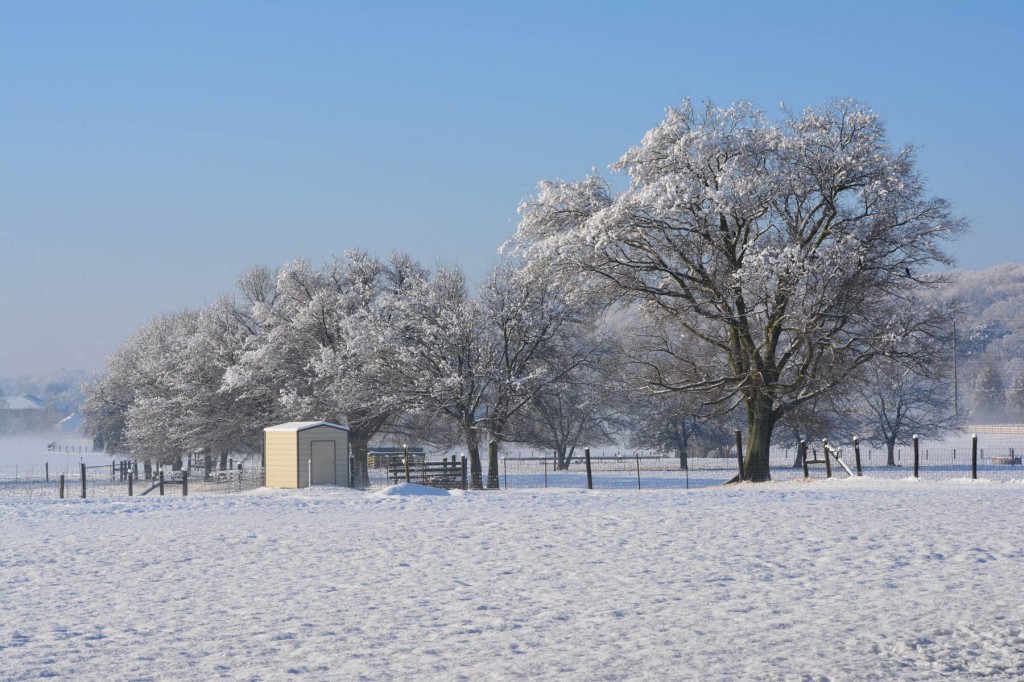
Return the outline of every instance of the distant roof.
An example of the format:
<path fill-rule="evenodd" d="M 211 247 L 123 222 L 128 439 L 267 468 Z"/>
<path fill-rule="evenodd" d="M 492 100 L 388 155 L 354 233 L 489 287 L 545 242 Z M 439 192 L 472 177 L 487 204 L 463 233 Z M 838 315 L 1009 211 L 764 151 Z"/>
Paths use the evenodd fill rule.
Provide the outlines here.
<path fill-rule="evenodd" d="M 45 403 L 39 399 L 32 396 L 4 396 L 0 398 L 0 409 L 19 410 L 29 410 L 44 409 Z"/>
<path fill-rule="evenodd" d="M 346 425 L 341 425 L 323 421 L 309 421 L 305 422 L 292 422 L 266 427 L 263 431 L 298 431 L 321 426 L 326 426 L 348 431 L 349 427 Z"/>

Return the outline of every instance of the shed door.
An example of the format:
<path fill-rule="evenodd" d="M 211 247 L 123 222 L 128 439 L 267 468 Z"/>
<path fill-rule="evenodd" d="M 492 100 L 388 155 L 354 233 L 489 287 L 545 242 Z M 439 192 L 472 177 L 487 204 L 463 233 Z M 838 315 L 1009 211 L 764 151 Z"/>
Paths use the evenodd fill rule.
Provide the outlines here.
<path fill-rule="evenodd" d="M 312 441 L 312 469 L 311 484 L 336 484 L 336 458 L 334 441 Z"/>

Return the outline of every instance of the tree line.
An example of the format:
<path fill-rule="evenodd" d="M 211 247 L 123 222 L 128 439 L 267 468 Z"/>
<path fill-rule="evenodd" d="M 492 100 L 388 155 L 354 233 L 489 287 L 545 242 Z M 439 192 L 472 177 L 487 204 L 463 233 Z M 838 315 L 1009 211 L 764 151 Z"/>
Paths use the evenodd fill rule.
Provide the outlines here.
<path fill-rule="evenodd" d="M 862 438 L 892 445 L 914 432 L 935 433 L 954 427 L 964 418 L 949 379 L 954 367 L 956 306 L 944 297 L 951 278 L 939 272 L 951 262 L 942 245 L 967 227 L 944 200 L 927 195 L 911 148 L 892 149 L 878 114 L 857 101 L 840 100 L 773 119 L 750 103 L 676 107 L 612 168 L 629 179 L 621 192 L 597 173 L 576 182 L 546 181 L 521 205 L 519 229 L 502 250 L 502 262 L 476 290 L 457 267 L 426 268 L 404 253 L 385 258 L 352 251 L 318 266 L 302 261 L 247 271 L 233 292 L 205 309 L 160 316 L 136 332 L 109 359 L 107 373 L 89 384 L 84 414 L 109 451 L 174 463 L 186 452 L 226 458 L 229 451 L 258 451 L 264 426 L 280 421 L 324 419 L 348 423 L 358 481 L 366 481 L 366 451 L 374 438 L 413 439 L 467 451 L 473 486 L 496 485 L 498 448 L 516 442 L 552 451 L 566 467 L 578 446 L 615 442 L 676 452 L 683 467 L 689 450 L 726 447 L 732 427 L 746 429 L 745 478 L 756 481 L 769 479 L 768 448 L 773 443 L 859 431 Z"/>

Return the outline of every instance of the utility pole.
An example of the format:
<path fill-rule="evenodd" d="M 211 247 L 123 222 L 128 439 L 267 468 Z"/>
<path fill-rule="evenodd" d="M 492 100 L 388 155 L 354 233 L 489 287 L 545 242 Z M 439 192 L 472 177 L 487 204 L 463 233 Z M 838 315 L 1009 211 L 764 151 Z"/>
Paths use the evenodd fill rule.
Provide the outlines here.
<path fill-rule="evenodd" d="M 954 390 L 954 419 L 958 425 L 959 423 L 958 390 L 958 345 L 957 322 L 956 314 L 954 312 L 953 319 L 953 368 Z"/>

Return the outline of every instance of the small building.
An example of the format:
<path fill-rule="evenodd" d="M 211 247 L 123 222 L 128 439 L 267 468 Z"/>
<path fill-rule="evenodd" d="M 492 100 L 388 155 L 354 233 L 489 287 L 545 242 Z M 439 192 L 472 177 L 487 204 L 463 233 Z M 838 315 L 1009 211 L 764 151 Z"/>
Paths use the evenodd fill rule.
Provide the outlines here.
<path fill-rule="evenodd" d="M 267 487 L 282 488 L 302 488 L 311 485 L 349 485 L 348 427 L 321 421 L 308 422 L 292 422 L 264 428 L 265 483 Z"/>

